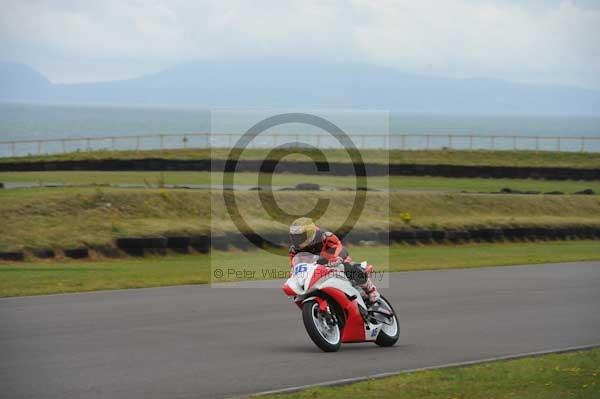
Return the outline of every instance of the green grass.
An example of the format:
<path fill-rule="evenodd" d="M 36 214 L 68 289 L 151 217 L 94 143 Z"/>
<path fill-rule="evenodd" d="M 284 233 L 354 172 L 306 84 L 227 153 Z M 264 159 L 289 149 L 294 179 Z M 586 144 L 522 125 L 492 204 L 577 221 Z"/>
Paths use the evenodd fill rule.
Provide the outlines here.
<path fill-rule="evenodd" d="M 428 151 L 416 150 L 412 151 L 402 150 L 360 150 L 364 162 L 379 163 L 432 164 L 467 165 L 518 166 L 555 166 L 585 168 L 600 168 L 600 154 L 593 153 L 530 151 L 494 151 L 478 150 L 474 151 L 456 150 L 432 150 Z M 64 154 L 20 157 L 12 158 L 0 158 L 0 162 L 28 162 L 46 160 L 127 159 L 161 158 L 168 159 L 227 159 L 230 150 L 220 149 L 179 149 L 177 150 L 126 151 L 108 151 L 76 152 Z M 330 162 L 349 162 L 349 158 L 345 150 L 337 150 L 329 149 L 323 151 Z M 241 159 L 265 159 L 271 149 L 248 149 L 243 152 Z M 294 149 L 292 154 L 286 156 L 284 160 L 310 160 L 306 155 Z M 273 157 L 291 153 L 286 150 L 273 153 Z"/>
<path fill-rule="evenodd" d="M 369 188 L 419 191 L 423 190 L 444 191 L 497 192 L 506 187 L 522 191 L 538 191 L 542 192 L 559 191 L 566 193 L 572 193 L 590 188 L 600 194 L 600 182 L 521 179 L 450 178 L 436 177 L 394 176 L 375 176 L 368 179 Z M 148 172 L 126 171 L 115 172 L 61 171 L 52 172 L 0 172 L 0 182 L 53 183 L 62 183 L 68 185 L 91 185 L 134 184 L 155 187 L 165 185 L 208 184 L 222 184 L 223 173 L 197 172 Z M 299 175 L 283 173 L 273 175 L 273 186 L 293 186 L 299 183 L 308 182 L 339 188 L 352 188 L 355 184 L 355 178 L 346 176 Z M 236 173 L 234 183 L 245 185 L 258 185 L 258 173 Z"/>
<path fill-rule="evenodd" d="M 360 398 L 428 399 L 471 398 L 501 399 L 518 398 L 538 399 L 587 398 L 591 399 L 600 397 L 600 348 L 570 353 L 555 354 L 462 367 L 415 372 L 382 379 L 370 380 L 343 386 L 314 388 L 284 395 L 272 395 L 267 398 L 295 399 Z"/>
<path fill-rule="evenodd" d="M 237 251 L 224 252 L 215 250 L 211 255 L 171 255 L 163 257 L 133 258 L 110 260 L 77 261 L 73 260 L 0 263 L 0 293 L 1 297 L 88 291 L 107 289 L 120 289 L 233 281 L 240 279 L 240 272 L 251 272 L 254 279 L 265 279 L 284 276 L 288 269 L 286 253 L 272 254 L 262 250 L 245 252 Z M 471 244 L 458 246 L 444 245 L 428 246 L 350 247 L 351 254 L 356 261 L 367 259 L 381 272 L 443 269 L 575 261 L 600 260 L 600 247 L 597 241 L 565 241 L 559 242 L 484 244 Z M 223 270 L 223 278 L 213 277 L 216 269 Z"/>
<path fill-rule="evenodd" d="M 136 235 L 221 233 L 237 231 L 226 209 L 220 192 L 185 190 L 91 188 L 70 188 L 66 189 L 28 189 L 0 190 L 0 218 L 3 224 L 0 234 L 0 250 L 26 248 L 53 247 L 66 247 L 82 245 L 100 245 L 110 243 L 115 237 Z M 384 230 L 388 228 L 456 228 L 542 226 L 575 226 L 600 224 L 600 196 L 509 195 L 469 194 L 424 192 L 388 193 L 366 192 L 366 204 L 355 227 L 359 230 Z M 308 212 L 315 205 L 318 198 L 329 199 L 334 206 L 329 206 L 319 223 L 334 231 L 347 216 L 354 203 L 355 192 L 277 192 L 275 197 L 280 207 L 287 212 L 298 213 Z M 236 200 L 248 224 L 255 230 L 261 232 L 287 230 L 287 225 L 273 220 L 267 216 L 256 192 L 236 192 Z M 407 224 L 401 217 L 402 212 L 409 212 L 411 219 Z"/>

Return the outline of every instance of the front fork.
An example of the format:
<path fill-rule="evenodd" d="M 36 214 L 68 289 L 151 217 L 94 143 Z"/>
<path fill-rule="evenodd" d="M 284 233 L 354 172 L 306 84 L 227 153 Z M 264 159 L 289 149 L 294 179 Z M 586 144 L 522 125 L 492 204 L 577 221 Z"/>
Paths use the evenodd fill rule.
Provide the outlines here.
<path fill-rule="evenodd" d="M 311 298 L 306 299 L 302 302 L 305 302 L 310 299 L 314 299 L 319 305 L 319 310 L 323 312 L 330 312 L 329 306 L 326 300 L 320 297 L 313 297 Z"/>
<path fill-rule="evenodd" d="M 319 307 L 319 310 L 327 315 L 328 322 L 332 322 L 332 325 L 337 324 L 339 325 L 339 322 L 337 316 L 334 311 L 332 312 L 326 300 L 320 297 L 316 296 L 312 297 L 310 297 L 303 300 L 302 302 L 303 304 L 308 301 L 310 300 L 314 300 L 318 303 Z"/>

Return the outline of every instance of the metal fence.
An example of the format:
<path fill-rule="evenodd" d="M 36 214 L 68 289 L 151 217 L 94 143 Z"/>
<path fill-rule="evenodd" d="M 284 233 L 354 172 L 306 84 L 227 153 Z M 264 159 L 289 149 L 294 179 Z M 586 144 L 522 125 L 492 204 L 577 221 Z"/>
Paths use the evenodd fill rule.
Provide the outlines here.
<path fill-rule="evenodd" d="M 545 151 L 595 152 L 600 152 L 600 136 L 575 137 L 571 136 L 537 136 L 501 135 L 387 134 L 349 134 L 356 147 L 363 149 L 395 149 L 418 150 L 452 149 L 459 150 L 522 150 Z M 216 148 L 233 148 L 242 135 L 230 133 L 192 133 L 190 134 L 169 134 L 90 137 L 77 137 L 50 139 L 6 141 L 0 141 L 0 157 L 52 154 L 56 154 L 83 151 L 99 151 L 104 150 L 119 151 L 128 150 L 132 151 L 195 148 L 205 149 Z M 310 145 L 320 148 L 343 148 L 337 138 L 327 134 L 275 133 L 265 133 L 255 138 L 247 148 L 271 148 L 279 146 L 299 147 Z"/>

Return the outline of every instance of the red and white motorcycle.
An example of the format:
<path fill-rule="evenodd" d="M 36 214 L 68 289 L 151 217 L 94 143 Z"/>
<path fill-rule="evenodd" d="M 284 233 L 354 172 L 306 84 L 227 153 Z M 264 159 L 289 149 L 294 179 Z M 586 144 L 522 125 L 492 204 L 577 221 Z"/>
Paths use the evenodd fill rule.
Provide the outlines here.
<path fill-rule="evenodd" d="M 343 271 L 318 263 L 319 259 L 317 255 L 303 252 L 298 254 L 293 258 L 291 276 L 282 287 L 285 294 L 293 299 L 295 303 L 302 311 L 303 321 L 308 334 L 314 343 L 325 352 L 333 352 L 339 350 L 341 343 L 360 342 L 372 341 L 380 346 L 392 346 L 398 341 L 400 332 L 399 325 L 396 315 L 390 303 L 382 295 L 378 302 L 368 308 L 363 297 L 363 293 L 354 287 Z M 370 273 L 372 268 L 363 263 L 364 272 Z"/>

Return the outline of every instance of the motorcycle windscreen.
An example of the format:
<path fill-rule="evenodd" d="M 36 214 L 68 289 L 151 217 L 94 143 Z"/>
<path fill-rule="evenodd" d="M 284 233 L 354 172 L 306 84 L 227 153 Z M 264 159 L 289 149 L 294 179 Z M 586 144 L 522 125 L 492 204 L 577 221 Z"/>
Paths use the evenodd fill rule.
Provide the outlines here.
<path fill-rule="evenodd" d="M 311 253 L 305 252 L 300 252 L 293 257 L 292 261 L 292 265 L 295 266 L 302 263 L 313 264 L 311 263 L 316 263 L 319 257 L 316 255 Z"/>

